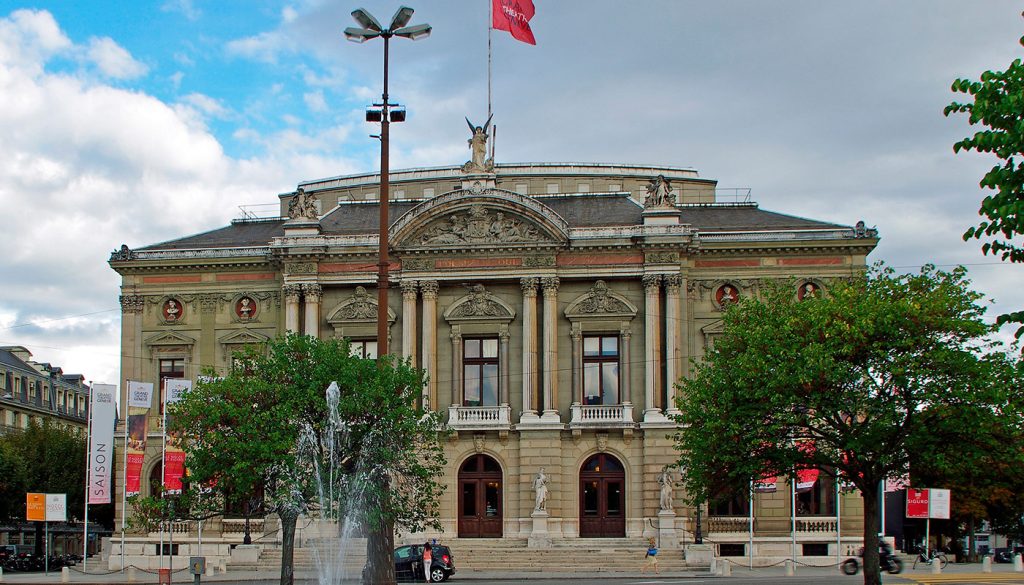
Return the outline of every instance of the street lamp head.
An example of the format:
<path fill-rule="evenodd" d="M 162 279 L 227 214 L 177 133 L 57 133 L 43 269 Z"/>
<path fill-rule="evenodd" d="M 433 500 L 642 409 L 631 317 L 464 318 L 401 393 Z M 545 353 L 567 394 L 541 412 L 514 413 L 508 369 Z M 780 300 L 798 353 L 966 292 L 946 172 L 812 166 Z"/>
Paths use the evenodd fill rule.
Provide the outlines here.
<path fill-rule="evenodd" d="M 382 32 L 383 29 L 379 22 L 366 10 L 362 8 L 358 8 L 351 13 L 352 16 L 361 27 L 378 33 Z"/>
<path fill-rule="evenodd" d="M 405 6 L 401 6 L 394 15 L 391 21 L 389 28 L 392 32 L 406 26 L 411 19 L 414 12 L 412 8 Z"/>
<path fill-rule="evenodd" d="M 397 29 L 392 33 L 396 36 L 407 38 L 415 41 L 429 36 L 432 29 L 431 25 L 427 24 L 421 24 Z"/>
<path fill-rule="evenodd" d="M 344 31 L 344 35 L 347 40 L 358 43 L 362 43 L 368 40 L 381 36 L 381 32 L 379 32 L 363 28 L 348 27 Z"/>

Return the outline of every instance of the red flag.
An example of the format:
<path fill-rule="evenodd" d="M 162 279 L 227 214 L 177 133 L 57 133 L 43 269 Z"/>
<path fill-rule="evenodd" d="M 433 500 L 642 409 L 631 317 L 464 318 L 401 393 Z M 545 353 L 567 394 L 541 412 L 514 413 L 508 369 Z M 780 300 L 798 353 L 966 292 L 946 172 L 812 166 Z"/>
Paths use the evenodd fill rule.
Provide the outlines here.
<path fill-rule="evenodd" d="M 492 0 L 492 25 L 494 29 L 508 31 L 515 39 L 532 45 L 537 45 L 529 23 L 535 12 L 532 0 Z"/>

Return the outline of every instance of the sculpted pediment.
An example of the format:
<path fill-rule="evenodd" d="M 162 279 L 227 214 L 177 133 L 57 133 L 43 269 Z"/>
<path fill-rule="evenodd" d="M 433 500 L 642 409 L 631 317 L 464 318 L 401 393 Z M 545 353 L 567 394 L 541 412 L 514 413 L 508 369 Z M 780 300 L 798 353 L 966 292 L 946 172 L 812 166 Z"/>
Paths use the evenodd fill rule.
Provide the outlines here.
<path fill-rule="evenodd" d="M 173 331 L 165 331 L 149 337 L 144 340 L 145 346 L 191 346 L 195 344 L 196 340 L 189 336 Z"/>
<path fill-rule="evenodd" d="M 219 338 L 218 342 L 223 345 L 254 345 L 266 343 L 271 339 L 267 336 L 258 332 L 243 328 L 225 335 Z"/>
<path fill-rule="evenodd" d="M 508 322 L 515 318 L 515 310 L 506 303 L 486 290 L 484 286 L 478 284 L 471 287 L 471 293 L 455 301 L 444 313 L 444 317 L 448 322 L 471 321 L 499 321 Z"/>
<path fill-rule="evenodd" d="M 486 247 L 512 248 L 559 245 L 568 241 L 568 224 L 551 209 L 533 199 L 514 193 L 495 189 L 480 192 L 466 191 L 455 191 L 424 202 L 403 215 L 392 227 L 392 241 L 395 249 L 412 249 Z"/>
<path fill-rule="evenodd" d="M 587 293 L 583 294 L 568 305 L 565 310 L 566 317 L 571 320 L 576 320 L 595 317 L 607 317 L 632 319 L 637 313 L 638 309 L 624 296 L 610 291 L 604 280 L 598 280 Z"/>
<path fill-rule="evenodd" d="M 332 325 L 347 323 L 376 323 L 378 312 L 377 299 L 369 294 L 363 286 L 357 286 L 352 296 L 340 302 L 328 313 L 327 320 Z M 394 322 L 395 318 L 394 312 L 388 309 L 388 322 Z"/>

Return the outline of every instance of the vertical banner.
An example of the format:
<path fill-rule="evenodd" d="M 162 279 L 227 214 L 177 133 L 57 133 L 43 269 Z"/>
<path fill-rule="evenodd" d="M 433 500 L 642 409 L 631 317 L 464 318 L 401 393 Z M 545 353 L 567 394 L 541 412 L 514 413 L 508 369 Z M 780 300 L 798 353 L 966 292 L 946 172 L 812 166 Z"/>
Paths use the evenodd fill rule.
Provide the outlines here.
<path fill-rule="evenodd" d="M 173 417 L 168 411 L 168 406 L 180 400 L 184 394 L 192 389 L 192 380 L 180 379 L 166 379 L 165 384 L 164 426 L 165 432 L 165 445 L 163 471 L 163 487 L 168 494 L 180 494 L 182 489 L 181 479 L 184 473 L 185 452 L 180 432 L 169 430 L 173 425 Z"/>
<path fill-rule="evenodd" d="M 116 389 L 115 385 L 96 384 L 91 387 L 92 399 L 89 415 L 91 427 L 89 450 L 89 471 L 88 504 L 111 504 L 111 471 L 113 460 L 113 448 L 116 411 L 115 395 Z"/>
<path fill-rule="evenodd" d="M 26 493 L 26 521 L 46 521 L 46 494 L 40 493 Z"/>
<path fill-rule="evenodd" d="M 930 506 L 928 489 L 920 489 L 908 488 L 906 496 L 906 518 L 918 518 L 923 519 L 929 517 L 929 510 Z"/>
<path fill-rule="evenodd" d="M 49 522 L 67 522 L 67 516 L 66 494 L 45 494 L 46 509 L 45 514 L 45 520 Z"/>
<path fill-rule="evenodd" d="M 127 446 L 126 451 L 127 462 L 125 492 L 128 496 L 140 494 L 141 474 L 145 452 L 147 433 L 147 420 L 152 398 L 153 388 L 153 383 L 129 381 L 128 386 Z"/>

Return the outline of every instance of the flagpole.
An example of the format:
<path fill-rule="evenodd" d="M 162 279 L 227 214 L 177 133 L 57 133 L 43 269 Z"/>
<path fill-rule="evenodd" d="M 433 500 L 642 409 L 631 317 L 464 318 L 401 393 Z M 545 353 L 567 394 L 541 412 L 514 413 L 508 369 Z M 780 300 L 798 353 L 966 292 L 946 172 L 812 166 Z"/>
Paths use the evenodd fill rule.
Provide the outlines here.
<path fill-rule="evenodd" d="M 835 473 L 836 497 L 836 503 L 835 510 L 836 508 L 837 531 L 837 565 L 841 563 L 841 492 L 840 488 L 841 484 L 838 471 Z"/>
<path fill-rule="evenodd" d="M 753 569 L 753 542 L 754 520 L 754 506 L 753 497 L 754 499 L 753 479 L 751 479 L 749 484 L 748 505 L 748 511 L 749 515 L 748 524 L 748 534 L 749 548 L 748 552 L 749 564 L 749 568 Z"/>
<path fill-rule="evenodd" d="M 162 441 L 160 492 L 162 502 L 165 498 L 166 490 L 165 480 L 166 474 L 166 420 L 167 378 L 161 381 L 160 393 L 161 405 L 161 419 Z M 164 523 L 161 523 L 161 533 L 160 537 L 161 547 L 159 558 L 159 565 L 162 569 L 163 552 L 164 528 Z M 167 520 L 169 531 L 173 532 L 173 526 L 169 517 Z M 171 558 L 171 567 L 173 570 L 173 558 Z"/>
<path fill-rule="evenodd" d="M 488 94 L 488 120 L 490 120 L 492 113 L 492 77 L 491 73 L 492 69 L 492 43 L 493 21 L 493 0 L 488 0 L 489 9 L 488 30 L 488 51 L 487 72 Z"/>
<path fill-rule="evenodd" d="M 794 469 L 794 475 L 790 482 L 791 488 L 791 529 L 792 555 L 794 566 L 795 566 L 797 554 L 796 535 L 796 487 L 797 477 Z"/>

